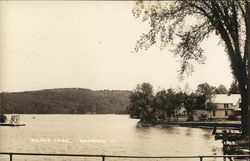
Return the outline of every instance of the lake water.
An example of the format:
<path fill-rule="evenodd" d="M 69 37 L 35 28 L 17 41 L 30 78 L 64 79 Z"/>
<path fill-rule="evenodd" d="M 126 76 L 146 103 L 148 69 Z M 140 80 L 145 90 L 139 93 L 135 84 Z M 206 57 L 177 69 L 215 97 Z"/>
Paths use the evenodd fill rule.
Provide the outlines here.
<path fill-rule="evenodd" d="M 25 123 L 27 126 L 15 127 L 0 127 L 0 152 L 7 152 L 52 153 L 94 154 L 119 155 L 134 155 L 157 156 L 199 155 L 218 155 L 223 154 L 222 145 L 221 141 L 216 141 L 211 134 L 213 130 L 209 129 L 178 127 L 165 127 L 161 126 L 149 127 L 137 127 L 136 124 L 139 121 L 135 119 L 130 119 L 128 115 L 20 115 L 21 119 L 21 123 Z M 28 160 L 37 161 L 64 160 L 65 161 L 82 160 L 86 161 L 91 160 L 102 160 L 99 158 L 81 158 L 60 157 L 20 156 L 14 156 L 14 161 L 24 161 Z M 7 161 L 8 157 L 1 156 L 0 160 Z M 137 161 L 142 160 L 150 161 L 149 159 L 128 159 Z M 109 160 L 129 160 L 127 159 L 106 159 Z M 223 160 L 221 159 L 204 159 L 205 161 L 210 160 Z M 188 160 L 199 160 L 197 159 L 185 159 Z M 10 119 L 10 114 L 6 116 Z M 165 159 L 157 159 L 160 161 Z"/>

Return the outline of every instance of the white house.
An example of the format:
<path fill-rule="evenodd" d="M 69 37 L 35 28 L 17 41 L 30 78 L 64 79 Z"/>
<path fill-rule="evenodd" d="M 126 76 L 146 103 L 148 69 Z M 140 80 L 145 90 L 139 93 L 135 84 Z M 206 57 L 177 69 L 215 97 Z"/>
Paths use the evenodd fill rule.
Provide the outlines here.
<path fill-rule="evenodd" d="M 213 109 L 211 112 L 211 118 L 223 119 L 227 118 L 231 115 L 233 115 L 235 111 L 240 111 L 240 106 L 241 98 L 240 94 L 230 94 L 232 95 L 224 94 L 217 94 L 213 97 L 212 102 L 216 105 L 216 109 Z"/>

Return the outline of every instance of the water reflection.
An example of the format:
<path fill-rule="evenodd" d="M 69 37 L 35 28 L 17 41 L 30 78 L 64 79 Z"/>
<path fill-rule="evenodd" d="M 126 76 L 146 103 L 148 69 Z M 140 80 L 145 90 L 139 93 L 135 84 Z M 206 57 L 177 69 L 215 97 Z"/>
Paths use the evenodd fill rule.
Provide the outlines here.
<path fill-rule="evenodd" d="M 190 128 L 159 125 L 151 127 L 137 127 L 136 124 L 138 120 L 131 119 L 126 115 L 21 115 L 22 122 L 28 125 L 20 128 L 0 127 L 0 151 L 19 152 L 48 153 L 62 153 L 85 154 L 127 155 L 160 156 L 193 155 L 219 155 L 223 154 L 221 141 L 215 140 L 211 135 L 212 131 L 210 129 Z M 48 143 L 32 143 L 31 138 L 69 139 L 73 143 L 56 143 L 52 142 Z M 81 143 L 79 139 L 102 140 L 108 141 L 104 143 L 87 142 Z M 77 161 L 79 158 L 56 158 L 56 160 L 60 161 L 62 160 Z M 51 160 L 51 156 L 47 159 L 36 159 L 36 157 L 31 161 Z M 20 157 L 15 157 L 15 161 L 22 161 L 26 159 L 17 159 Z M 214 160 L 212 159 L 206 159 L 205 161 Z M 80 160 L 90 160 L 88 159 L 79 159 Z M 111 140 L 115 140 L 115 142 L 111 142 Z M 111 158 L 106 161 L 112 160 Z M 137 159 L 136 161 L 141 161 Z M 161 159 L 156 159 L 160 161 Z"/>
<path fill-rule="evenodd" d="M 204 134 L 203 137 L 204 139 L 209 140 L 213 137 L 211 134 Z"/>
<path fill-rule="evenodd" d="M 221 150 L 217 148 L 219 147 L 217 147 L 213 146 L 212 149 L 213 155 L 217 155 L 217 151 Z"/>
<path fill-rule="evenodd" d="M 192 136 L 192 128 L 187 128 L 186 131 L 186 136 Z"/>

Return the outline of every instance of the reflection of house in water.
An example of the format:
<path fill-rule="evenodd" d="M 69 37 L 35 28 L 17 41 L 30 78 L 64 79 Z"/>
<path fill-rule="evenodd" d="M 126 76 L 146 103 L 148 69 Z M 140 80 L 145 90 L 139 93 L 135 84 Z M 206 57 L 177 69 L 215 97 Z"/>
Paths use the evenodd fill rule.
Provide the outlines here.
<path fill-rule="evenodd" d="M 233 94 L 229 95 L 225 94 L 216 94 L 212 101 L 215 104 L 216 108 L 211 111 L 211 118 L 222 119 L 228 118 L 231 115 L 238 115 L 236 114 L 240 113 L 240 105 L 241 99 L 240 94 Z"/>

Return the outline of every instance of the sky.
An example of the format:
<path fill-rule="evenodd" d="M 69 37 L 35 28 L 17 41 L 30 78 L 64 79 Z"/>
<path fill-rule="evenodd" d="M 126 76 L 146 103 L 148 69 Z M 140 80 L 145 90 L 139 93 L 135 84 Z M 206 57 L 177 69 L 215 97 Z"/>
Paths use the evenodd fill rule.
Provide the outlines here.
<path fill-rule="evenodd" d="M 137 53 L 132 53 L 136 43 L 142 33 L 146 33 L 149 28 L 148 24 L 141 21 L 133 16 L 132 12 L 135 2 L 131 1 L 120 2 L 116 1 L 34 1 L 0 1 L 0 92 L 11 92 L 26 91 L 57 88 L 88 88 L 94 90 L 110 89 L 115 90 L 133 90 L 138 83 L 149 82 L 154 86 L 155 90 L 173 88 L 180 88 L 184 89 L 188 84 L 190 90 L 195 90 L 198 84 L 207 82 L 211 85 L 216 86 L 223 84 L 228 88 L 232 82 L 232 76 L 228 59 L 223 46 L 219 44 L 219 39 L 213 35 L 201 44 L 207 57 L 206 64 L 203 65 L 195 64 L 195 72 L 190 76 L 181 81 L 177 78 L 180 67 L 177 57 L 167 50 L 160 50 L 158 46 L 152 46 L 148 51 L 142 50 Z"/>

